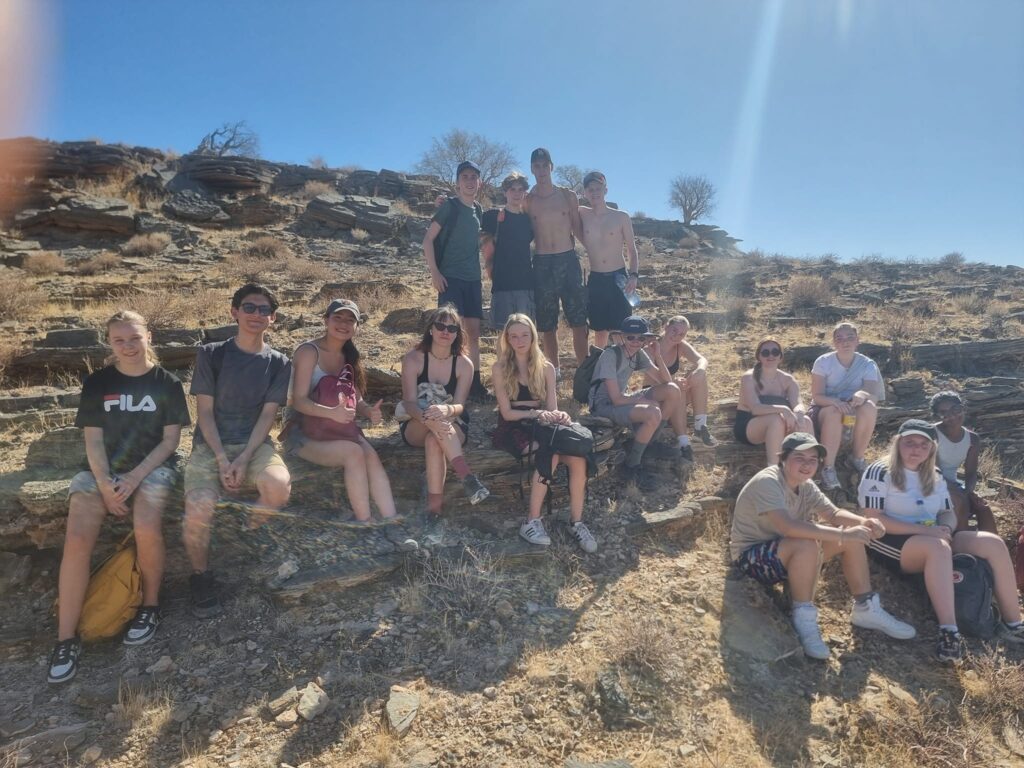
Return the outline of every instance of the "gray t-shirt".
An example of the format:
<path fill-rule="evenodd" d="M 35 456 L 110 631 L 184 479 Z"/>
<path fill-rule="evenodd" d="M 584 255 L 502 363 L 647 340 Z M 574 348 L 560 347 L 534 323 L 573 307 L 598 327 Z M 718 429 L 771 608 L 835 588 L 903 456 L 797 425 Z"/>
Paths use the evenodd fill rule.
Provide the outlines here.
<path fill-rule="evenodd" d="M 785 482 L 783 472 L 778 464 L 764 469 L 755 474 L 739 493 L 734 508 L 730 539 L 730 554 L 734 561 L 747 549 L 756 544 L 780 538 L 780 534 L 765 513 L 774 510 L 787 510 L 794 519 L 811 522 L 812 514 L 824 512 L 830 516 L 838 509 L 811 480 L 803 481 L 795 494 Z"/>
<path fill-rule="evenodd" d="M 286 356 L 265 344 L 261 353 L 251 354 L 239 349 L 233 338 L 226 341 L 201 346 L 198 351 L 190 389 L 191 395 L 206 395 L 214 397 L 214 416 L 221 443 L 226 445 L 247 443 L 265 404 L 271 402 L 286 405 L 292 364 Z M 206 443 L 197 422 L 193 442 L 194 446 Z"/>
<path fill-rule="evenodd" d="M 454 211 L 454 206 L 460 206 L 455 225 L 443 254 L 439 269 L 443 276 L 468 281 L 478 281 L 482 280 L 479 252 L 479 242 L 481 227 L 481 221 L 474 206 L 467 206 L 456 198 L 448 200 L 439 207 L 432 218 L 443 227 L 434 240 L 435 258 L 445 235 L 443 231 L 444 226 Z"/>
<path fill-rule="evenodd" d="M 591 407 L 596 403 L 610 400 L 605 382 L 608 379 L 616 379 L 620 392 L 626 395 L 628 385 L 633 372 L 641 372 L 656 367 L 653 362 L 644 350 L 640 349 L 633 358 L 628 357 L 624 349 L 620 346 L 617 353 L 615 348 L 607 347 L 599 358 L 592 377 L 592 383 L 601 382 L 598 386 L 591 388 Z"/>

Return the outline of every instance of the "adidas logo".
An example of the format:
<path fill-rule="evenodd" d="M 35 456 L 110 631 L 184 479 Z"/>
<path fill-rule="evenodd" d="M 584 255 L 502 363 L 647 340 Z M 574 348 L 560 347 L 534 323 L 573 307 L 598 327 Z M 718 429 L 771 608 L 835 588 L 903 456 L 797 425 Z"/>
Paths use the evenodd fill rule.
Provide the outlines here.
<path fill-rule="evenodd" d="M 868 489 L 868 492 L 880 492 L 880 488 L 876 485 L 872 485 L 870 489 Z"/>

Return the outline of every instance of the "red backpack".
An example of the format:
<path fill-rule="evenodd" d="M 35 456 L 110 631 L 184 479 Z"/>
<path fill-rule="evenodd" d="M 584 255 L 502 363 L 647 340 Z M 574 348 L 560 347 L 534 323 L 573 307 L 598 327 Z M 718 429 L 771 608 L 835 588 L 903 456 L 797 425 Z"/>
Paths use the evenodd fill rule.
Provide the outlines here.
<path fill-rule="evenodd" d="M 359 398 L 354 382 L 354 374 L 351 365 L 346 364 L 337 376 L 331 375 L 324 375 L 310 393 L 310 399 L 315 403 L 328 407 L 334 407 L 344 403 L 347 407 L 355 409 Z M 356 420 L 343 424 L 328 418 L 313 416 L 302 414 L 302 433 L 311 440 L 321 441 L 343 440 L 357 441 L 363 434 Z"/>

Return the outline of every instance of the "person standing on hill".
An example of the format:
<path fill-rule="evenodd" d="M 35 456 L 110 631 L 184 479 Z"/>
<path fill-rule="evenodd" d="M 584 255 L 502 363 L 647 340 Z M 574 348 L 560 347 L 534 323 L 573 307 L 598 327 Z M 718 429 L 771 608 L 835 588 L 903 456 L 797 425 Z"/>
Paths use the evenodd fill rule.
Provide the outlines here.
<path fill-rule="evenodd" d="M 438 294 L 438 306 L 453 305 L 460 314 L 467 338 L 467 353 L 474 366 L 472 386 L 469 395 L 475 400 L 486 400 L 489 396 L 480 379 L 479 342 L 482 314 L 482 278 L 479 247 L 481 227 L 482 209 L 475 199 L 480 187 L 480 170 L 473 162 L 466 160 L 458 165 L 456 175 L 457 195 L 443 202 L 433 216 L 422 243 L 424 256 L 433 286 Z"/>
<path fill-rule="evenodd" d="M 577 366 L 588 356 L 587 298 L 580 261 L 575 251 L 575 238 L 583 239 L 578 199 L 572 190 L 554 185 L 551 177 L 553 166 L 549 150 L 537 147 L 531 155 L 531 169 L 536 181 L 526 200 L 526 207 L 534 232 L 534 268 L 537 327 L 542 336 L 544 354 L 555 365 L 557 379 L 559 372 L 557 327 L 559 316 L 559 300 L 573 334 L 573 345 Z"/>
<path fill-rule="evenodd" d="M 610 332 L 618 330 L 623 320 L 632 313 L 632 307 L 625 295 L 635 292 L 639 275 L 639 258 L 630 217 L 626 212 L 609 208 L 606 203 L 607 184 L 604 174 L 598 171 L 590 171 L 584 178 L 584 196 L 591 206 L 580 208 L 584 244 L 590 264 L 590 273 L 588 279 L 588 313 L 590 329 L 595 332 L 595 346 L 607 347 Z M 628 259 L 628 274 L 624 252 Z"/>
<path fill-rule="evenodd" d="M 485 267 L 492 280 L 491 321 L 494 328 L 501 329 L 510 315 L 521 313 L 535 320 L 534 283 L 531 250 L 533 231 L 529 216 L 524 211 L 524 202 L 529 185 L 525 175 L 514 171 L 503 180 L 501 188 L 506 198 L 506 207 L 487 210 L 482 216 L 482 249 Z"/>

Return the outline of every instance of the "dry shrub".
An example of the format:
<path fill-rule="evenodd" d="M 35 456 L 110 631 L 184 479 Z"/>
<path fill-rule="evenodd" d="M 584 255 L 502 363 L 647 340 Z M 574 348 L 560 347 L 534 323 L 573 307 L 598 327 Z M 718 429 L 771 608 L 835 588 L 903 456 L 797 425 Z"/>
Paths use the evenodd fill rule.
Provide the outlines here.
<path fill-rule="evenodd" d="M 242 249 L 242 254 L 250 259 L 283 261 L 292 257 L 292 252 L 287 244 L 271 236 L 260 236 L 249 243 Z"/>
<path fill-rule="evenodd" d="M 394 215 L 413 216 L 415 214 L 404 199 L 397 199 L 392 201 L 391 200 L 389 212 Z"/>
<path fill-rule="evenodd" d="M 208 288 L 198 288 L 193 290 L 144 292 L 122 295 L 115 303 L 117 307 L 136 311 L 144 317 L 152 330 L 193 328 L 211 320 L 222 319 L 226 323 L 229 319 L 227 315 L 229 304 L 228 298 L 224 292 Z"/>
<path fill-rule="evenodd" d="M 966 262 L 964 255 L 960 252 L 951 252 L 946 254 L 938 260 L 938 265 L 941 267 L 953 269 L 963 266 Z"/>
<path fill-rule="evenodd" d="M 115 716 L 120 723 L 127 726 L 145 725 L 148 729 L 157 730 L 163 726 L 169 718 L 173 707 L 173 701 L 167 691 L 157 688 L 152 688 L 141 685 L 135 685 L 122 681 L 118 689 L 118 702 L 114 708 Z"/>
<path fill-rule="evenodd" d="M 360 228 L 353 228 L 350 232 L 351 237 L 358 242 L 362 242 L 366 241 L 370 237 L 369 233 L 365 230 Z"/>
<path fill-rule="evenodd" d="M 826 306 L 831 303 L 833 296 L 831 288 L 827 280 L 817 276 L 797 276 L 790 281 L 789 290 L 789 301 L 790 307 L 794 312 Z"/>
<path fill-rule="evenodd" d="M 980 315 L 985 313 L 988 309 L 991 302 L 989 298 L 975 292 L 973 292 L 954 297 L 951 302 L 960 314 L 975 315 Z"/>
<path fill-rule="evenodd" d="M 326 182 L 314 180 L 310 180 L 305 183 L 301 195 L 301 199 L 310 200 L 320 195 L 336 191 L 332 185 Z"/>
<path fill-rule="evenodd" d="M 81 262 L 76 265 L 76 270 L 79 275 L 89 276 L 108 271 L 120 265 L 122 257 L 115 253 L 108 251 L 104 251 L 99 254 Z"/>
<path fill-rule="evenodd" d="M 48 299 L 46 292 L 36 286 L 26 285 L 24 280 L 12 278 L 0 278 L 0 320 L 19 320 L 36 316 L 41 313 Z"/>
<path fill-rule="evenodd" d="M 928 328 L 928 324 L 918 315 L 906 308 L 902 308 L 887 306 L 878 313 L 876 322 L 871 325 L 877 333 L 890 344 L 890 363 L 896 374 L 913 368 L 913 358 L 911 348 L 913 344 L 922 340 Z"/>
<path fill-rule="evenodd" d="M 642 671 L 649 671 L 659 676 L 669 669 L 676 643 L 675 637 L 654 615 L 630 616 L 623 620 L 615 627 L 610 636 L 608 650 L 611 658 L 620 664 Z"/>
<path fill-rule="evenodd" d="M 1024 663 L 1011 661 L 993 651 L 989 651 L 973 658 L 973 669 L 977 676 L 963 678 L 964 687 L 970 702 L 976 709 L 987 715 L 1002 719 L 1024 710 Z"/>
<path fill-rule="evenodd" d="M 67 266 L 65 259 L 59 253 L 52 251 L 40 251 L 30 255 L 24 260 L 23 269 L 32 275 L 37 276 L 50 275 L 64 270 Z"/>
<path fill-rule="evenodd" d="M 750 320 L 750 312 L 751 302 L 749 298 L 735 296 L 727 298 L 723 303 L 724 319 L 727 328 L 736 328 L 747 324 Z"/>
<path fill-rule="evenodd" d="M 227 258 L 222 266 L 223 273 L 233 280 L 244 282 L 257 282 L 269 285 L 276 285 L 284 278 L 312 281 L 329 279 L 333 274 L 332 269 L 326 264 L 296 257 L 291 255 L 282 260 L 273 260 L 254 258 L 241 254 Z"/>
<path fill-rule="evenodd" d="M 134 257 L 145 257 L 154 255 L 164 250 L 171 242 L 171 237 L 167 233 L 156 232 L 145 234 L 135 235 L 122 246 L 122 252 L 125 256 Z"/>
<path fill-rule="evenodd" d="M 711 262 L 707 284 L 707 291 L 721 295 L 740 296 L 752 296 L 757 289 L 753 271 L 743 269 L 743 262 L 735 259 L 719 259 Z"/>
<path fill-rule="evenodd" d="M 425 599 L 436 610 L 440 610 L 445 614 L 458 614 L 465 618 L 489 613 L 498 599 L 507 594 L 508 588 L 499 570 L 497 561 L 485 555 L 479 555 L 468 549 L 457 558 L 434 557 L 424 564 L 421 582 L 425 588 Z"/>

